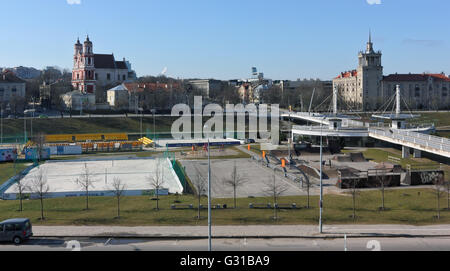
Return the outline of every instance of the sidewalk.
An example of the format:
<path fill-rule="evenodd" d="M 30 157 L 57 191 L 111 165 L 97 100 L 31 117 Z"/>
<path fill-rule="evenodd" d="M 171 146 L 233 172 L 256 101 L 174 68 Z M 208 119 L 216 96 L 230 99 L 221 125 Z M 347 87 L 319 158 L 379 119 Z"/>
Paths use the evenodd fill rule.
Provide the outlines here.
<path fill-rule="evenodd" d="M 318 233 L 318 226 L 302 225 L 276 226 L 268 226 L 260 225 L 258 226 L 213 226 L 212 231 L 213 237 L 218 238 L 343 238 L 345 234 L 349 237 L 431 237 L 450 236 L 450 225 L 420 226 L 394 225 L 334 225 L 324 226 L 322 235 Z M 207 238 L 208 234 L 208 226 L 155 226 L 143 227 L 101 226 L 33 226 L 34 237 L 91 237 L 142 238 Z"/>

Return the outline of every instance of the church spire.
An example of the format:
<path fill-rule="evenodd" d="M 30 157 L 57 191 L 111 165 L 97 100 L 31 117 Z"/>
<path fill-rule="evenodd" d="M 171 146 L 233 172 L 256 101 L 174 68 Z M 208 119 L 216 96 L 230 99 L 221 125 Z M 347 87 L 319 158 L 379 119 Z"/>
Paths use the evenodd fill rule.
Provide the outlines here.
<path fill-rule="evenodd" d="M 369 28 L 369 40 L 367 44 L 366 53 L 372 53 L 374 52 L 373 47 L 372 38 L 371 31 Z"/>

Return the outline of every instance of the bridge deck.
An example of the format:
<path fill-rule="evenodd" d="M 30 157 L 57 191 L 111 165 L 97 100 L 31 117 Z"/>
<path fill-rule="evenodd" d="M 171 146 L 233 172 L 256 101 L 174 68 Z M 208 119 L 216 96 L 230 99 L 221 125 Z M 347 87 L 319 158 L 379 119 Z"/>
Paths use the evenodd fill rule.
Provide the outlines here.
<path fill-rule="evenodd" d="M 405 131 L 394 129 L 381 129 L 369 128 L 369 136 L 374 138 L 396 144 L 427 152 L 430 152 L 442 156 L 450 158 L 450 140 L 445 138 L 434 136 L 422 134 L 417 132 Z"/>

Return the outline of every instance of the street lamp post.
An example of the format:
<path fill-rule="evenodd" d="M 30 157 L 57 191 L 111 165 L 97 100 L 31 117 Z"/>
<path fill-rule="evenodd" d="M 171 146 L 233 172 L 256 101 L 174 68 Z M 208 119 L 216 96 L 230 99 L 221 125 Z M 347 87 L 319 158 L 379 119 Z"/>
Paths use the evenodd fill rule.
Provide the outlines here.
<path fill-rule="evenodd" d="M 26 144 L 27 139 L 26 138 L 26 116 L 24 112 L 24 143 Z"/>
<path fill-rule="evenodd" d="M 143 138 L 143 127 L 142 123 L 143 113 L 143 108 L 138 108 L 138 109 L 140 113 L 140 137 Z"/>
<path fill-rule="evenodd" d="M 208 137 L 208 251 L 212 252 L 212 227 L 211 208 L 211 171 L 210 152 L 210 142 Z"/>
<path fill-rule="evenodd" d="M 291 117 L 291 113 L 289 110 L 289 125 L 290 129 L 289 130 L 290 132 L 288 140 L 288 152 L 289 164 L 289 168 L 291 165 L 291 143 L 292 145 L 291 138 L 293 137 Z"/>
<path fill-rule="evenodd" d="M 210 150 L 210 143 L 209 134 L 207 135 L 208 139 L 207 149 L 208 151 L 208 251 L 212 251 L 212 226 L 211 207 L 211 169 Z M 203 127 L 203 131 L 207 129 L 209 125 L 204 125 Z"/>
<path fill-rule="evenodd" d="M 33 109 L 29 111 L 32 113 L 30 124 L 30 138 L 33 138 L 33 124 L 32 122 L 34 118 L 35 114 L 35 105 L 34 96 L 33 99 Z"/>
<path fill-rule="evenodd" d="M 34 112 L 33 110 L 30 122 L 30 138 L 33 138 L 33 124 Z"/>
<path fill-rule="evenodd" d="M 323 211 L 323 145 L 322 128 L 323 124 L 321 121 L 320 128 L 321 126 L 320 141 L 320 200 L 319 204 L 320 209 L 319 220 L 319 232 L 322 233 L 323 233 L 323 222 L 322 224 L 323 217 L 322 219 Z"/>
<path fill-rule="evenodd" d="M 153 119 L 153 139 L 154 143 L 156 139 L 155 122 L 155 116 L 156 110 L 154 109 L 152 109 Z M 156 144 L 153 144 L 154 148 L 156 148 Z"/>
<path fill-rule="evenodd" d="M 0 105 L 0 111 L 1 115 L 0 120 L 0 144 L 3 144 L 3 107 L 4 106 Z"/>
<path fill-rule="evenodd" d="M 29 113 L 33 113 L 33 115 L 34 117 L 34 114 L 35 110 L 33 109 L 28 109 L 30 110 L 25 110 L 24 113 L 24 132 L 25 142 L 26 140 L 26 115 Z M 32 136 L 33 132 L 32 123 L 33 117 L 32 118 L 31 116 L 30 123 L 30 139 Z"/>

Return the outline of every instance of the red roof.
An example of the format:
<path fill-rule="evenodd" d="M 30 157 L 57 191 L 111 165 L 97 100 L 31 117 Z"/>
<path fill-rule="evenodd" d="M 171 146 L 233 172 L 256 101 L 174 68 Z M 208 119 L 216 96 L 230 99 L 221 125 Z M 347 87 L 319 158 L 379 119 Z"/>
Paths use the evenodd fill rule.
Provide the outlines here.
<path fill-rule="evenodd" d="M 355 70 L 352 71 L 342 72 L 339 76 L 334 79 L 347 78 L 348 78 L 357 76 L 358 72 Z"/>
<path fill-rule="evenodd" d="M 431 77 L 435 80 L 437 81 L 441 81 L 450 82 L 450 78 L 448 77 L 444 74 L 428 74 L 424 73 L 422 74 L 393 74 L 386 76 L 383 77 L 383 80 L 386 81 L 396 82 L 397 81 L 427 81 L 429 77 Z"/>

